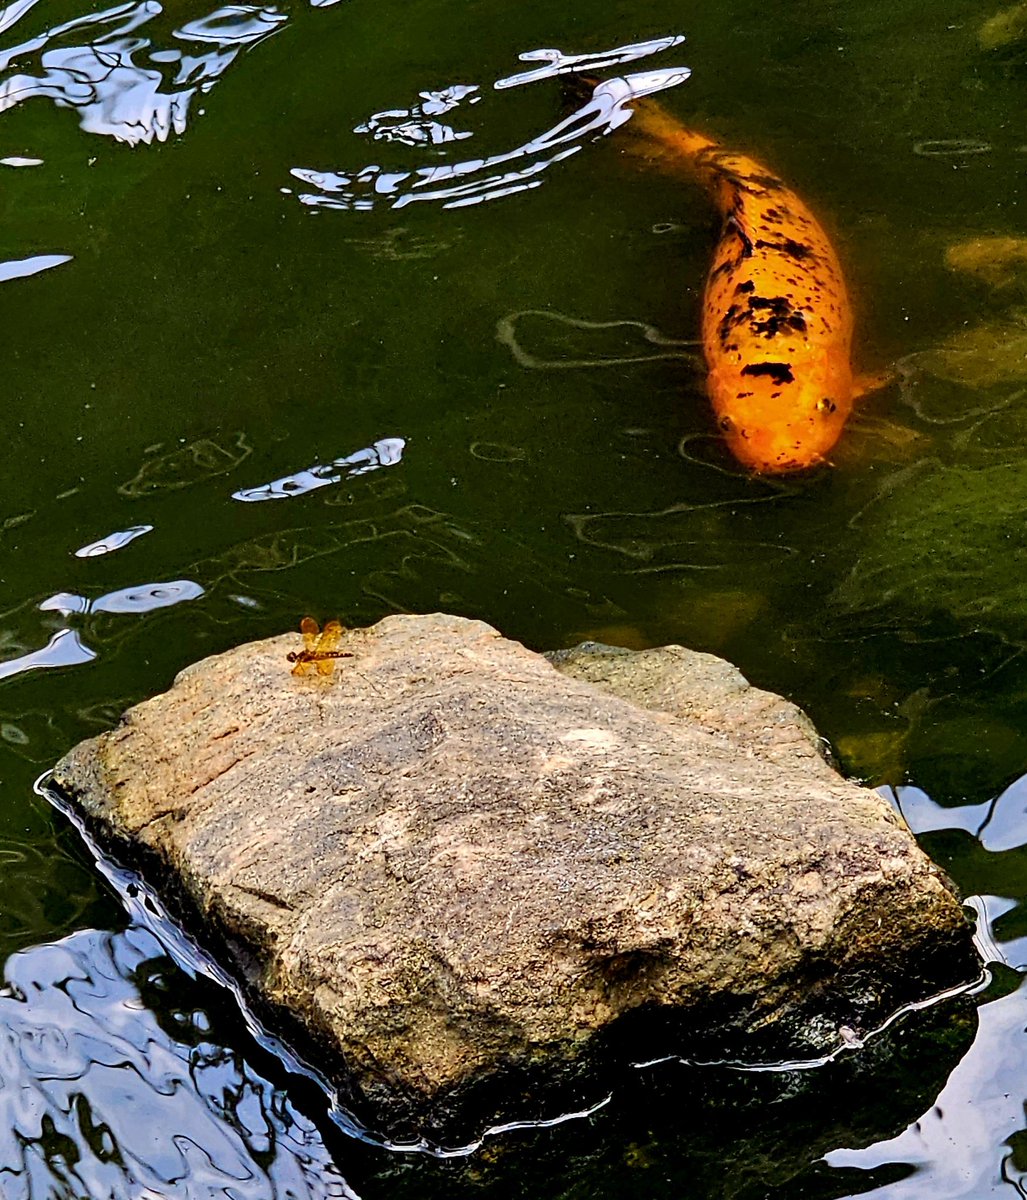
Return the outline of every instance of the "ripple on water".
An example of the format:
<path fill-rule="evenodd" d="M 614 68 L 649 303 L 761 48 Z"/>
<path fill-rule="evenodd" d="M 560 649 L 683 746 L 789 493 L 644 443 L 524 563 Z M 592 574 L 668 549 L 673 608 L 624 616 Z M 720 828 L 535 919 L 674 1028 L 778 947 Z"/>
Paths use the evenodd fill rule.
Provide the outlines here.
<path fill-rule="evenodd" d="M 579 152 L 587 142 L 598 139 L 631 119 L 630 101 L 679 85 L 692 74 L 687 66 L 632 73 L 597 84 L 587 102 L 560 122 L 511 150 L 449 162 L 436 160 L 401 170 L 386 170 L 374 163 L 353 169 L 331 171 L 302 167 L 293 168 L 292 175 L 313 190 L 297 195 L 303 205 L 352 211 L 369 211 L 379 206 L 397 210 L 417 201 L 437 202 L 449 210 L 507 196 L 541 186 L 541 172 Z M 464 104 L 476 104 L 485 97 L 479 85 L 464 84 L 421 94 L 419 103 L 375 113 L 354 128 L 357 133 L 414 147 L 446 148 L 451 144 L 464 144 L 473 134 L 437 119 Z M 685 39 L 678 34 L 588 55 L 566 55 L 552 48 L 522 53 L 522 60 L 543 64 L 493 82 L 493 93 L 578 71 L 586 72 L 621 65 L 678 46 Z"/>
<path fill-rule="evenodd" d="M 71 261 L 73 256 L 65 254 L 48 254 L 34 256 L 22 259 L 0 262 L 0 282 L 5 282 L 34 275 Z"/>
<path fill-rule="evenodd" d="M 1024 1094 L 1027 1077 L 1027 980 L 1021 979 L 1015 989 L 979 1004 L 979 1028 L 973 1044 L 951 1074 L 932 1106 L 898 1135 L 863 1148 L 844 1146 L 827 1153 L 824 1160 L 830 1168 L 866 1173 L 881 1171 L 884 1177 L 901 1181 L 873 1189 L 879 1200 L 967 1200 L 994 1195 L 1024 1195 L 1027 1176 L 1019 1148 L 1027 1131 Z M 918 836 L 945 833 L 974 839 L 987 854 L 977 857 L 977 874 L 986 878 L 993 871 L 996 883 L 1015 877 L 1000 855 L 1021 854 L 1027 845 L 1027 776 L 1017 779 L 993 799 L 979 804 L 948 807 L 937 803 L 924 790 L 910 786 L 881 789 Z M 1027 938 L 1019 935 L 1024 923 L 1023 899 L 994 894 L 977 894 L 966 899 L 977 918 L 977 945 L 984 961 L 1021 971 L 1027 966 Z"/>
<path fill-rule="evenodd" d="M 232 498 L 245 503 L 296 497 L 339 482 L 344 478 L 352 478 L 386 467 L 397 465 L 401 460 L 406 443 L 403 438 L 392 437 L 379 440 L 372 445 L 324 464 L 318 464 L 264 484 L 234 492 Z"/>
<path fill-rule="evenodd" d="M 252 453 L 252 448 L 243 432 L 219 435 L 219 440 L 203 437 L 161 454 L 164 444 L 158 444 L 151 448 L 135 476 L 118 487 L 119 494 L 131 499 L 143 498 L 157 492 L 183 489 L 229 472 L 235 468 Z"/>
<path fill-rule="evenodd" d="M 653 326 L 637 320 L 592 321 L 551 310 L 528 309 L 511 313 L 499 319 L 496 330 L 497 341 L 506 346 L 519 366 L 536 370 L 561 370 L 619 366 L 670 359 L 683 359 L 700 366 L 699 342 L 669 338 Z M 520 327 L 529 320 L 536 325 L 535 340 L 540 341 L 549 335 L 549 353 L 538 353 L 535 345 L 527 348 Z M 597 334 L 602 339 L 596 346 L 588 344 Z"/>
<path fill-rule="evenodd" d="M 330 1157 L 315 1126 L 218 1036 L 210 1015 L 201 1004 L 190 1004 L 190 980 L 178 971 L 153 933 L 135 924 L 120 934 L 90 930 L 10 956 L 6 965 L 0 1004 L 0 1174 L 5 1200 L 39 1200 L 60 1195 L 135 1200 L 142 1196 L 173 1200 L 225 1200 L 312 1200 L 353 1195 Z"/>
<path fill-rule="evenodd" d="M 991 144 L 977 139 L 958 138 L 956 139 L 940 139 L 926 140 L 915 143 L 913 149 L 914 154 L 923 157 L 933 157 L 948 158 L 987 154 L 992 150 Z"/>
<path fill-rule="evenodd" d="M 478 85 L 453 85 L 445 89 L 420 93 L 421 101 L 407 109 L 394 109 L 375 114 L 354 128 L 354 133 L 370 135 L 374 141 L 395 142 L 411 146 L 439 145 L 472 137 L 471 131 L 458 131 L 436 119 L 465 101 L 471 105 L 481 101 Z"/>
<path fill-rule="evenodd" d="M 79 558 L 87 558 L 96 557 L 108 554 L 123 547 L 139 537 L 152 531 L 154 526 L 146 524 L 140 524 L 124 530 L 115 532 L 74 551 L 75 556 Z"/>
<path fill-rule="evenodd" d="M 82 129 L 130 144 L 164 141 L 172 134 L 184 133 L 192 99 L 209 91 L 242 50 L 263 41 L 289 18 L 271 6 L 228 5 L 169 29 L 162 4 L 150 0 L 136 4 L 122 4 L 55 25 L 0 52 L 0 113 L 34 98 L 51 99 L 58 107 L 76 109 Z M 36 0 L 20 0 L 0 12 L 0 34 L 26 18 Z"/>

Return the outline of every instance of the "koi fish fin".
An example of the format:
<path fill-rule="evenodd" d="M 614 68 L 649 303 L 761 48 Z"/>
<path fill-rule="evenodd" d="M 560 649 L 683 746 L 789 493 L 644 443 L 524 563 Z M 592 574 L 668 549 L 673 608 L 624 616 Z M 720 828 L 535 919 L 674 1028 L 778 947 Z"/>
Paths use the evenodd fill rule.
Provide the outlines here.
<path fill-rule="evenodd" d="M 850 435 L 846 442 L 846 450 L 860 460 L 900 463 L 922 458 L 930 449 L 933 440 L 927 432 L 915 429 L 893 418 L 874 415 L 857 410 L 850 419 L 848 426 Z"/>
<path fill-rule="evenodd" d="M 859 447 L 851 451 L 860 459 L 872 458 L 884 462 L 905 462 L 922 457 L 929 449 L 932 437 L 924 431 L 916 429 L 890 416 L 884 416 L 857 405 L 848 424 L 851 435 L 847 442 L 848 448 Z M 853 399 L 857 401 L 889 386 L 899 378 L 899 373 L 891 367 L 857 376 L 853 384 Z"/>
<path fill-rule="evenodd" d="M 899 377 L 895 369 L 888 367 L 875 372 L 864 373 L 856 377 L 853 382 L 853 399 L 857 400 L 887 387 Z"/>

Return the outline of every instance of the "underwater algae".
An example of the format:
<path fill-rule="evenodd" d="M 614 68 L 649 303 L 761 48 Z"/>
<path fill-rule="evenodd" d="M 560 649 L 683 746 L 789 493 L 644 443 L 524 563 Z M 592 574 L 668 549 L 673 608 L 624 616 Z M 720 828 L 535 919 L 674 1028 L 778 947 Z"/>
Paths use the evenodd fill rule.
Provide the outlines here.
<path fill-rule="evenodd" d="M 1023 517 L 1027 509 L 1027 478 L 1020 463 L 1011 461 L 982 466 L 946 465 L 934 458 L 914 464 L 893 476 L 887 489 L 860 515 L 858 526 L 865 536 L 849 574 L 840 581 L 831 598 L 835 607 L 867 617 L 873 614 L 876 624 L 901 627 L 916 618 L 947 617 L 976 629 L 984 629 L 1020 643 L 1027 627 L 1027 595 L 1022 582 L 1027 540 Z"/>

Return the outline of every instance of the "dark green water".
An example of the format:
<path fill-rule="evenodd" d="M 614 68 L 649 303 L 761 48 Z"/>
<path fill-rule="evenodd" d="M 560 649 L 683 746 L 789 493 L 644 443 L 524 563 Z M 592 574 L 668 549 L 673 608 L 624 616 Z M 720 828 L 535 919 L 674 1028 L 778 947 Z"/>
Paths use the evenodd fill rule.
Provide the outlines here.
<path fill-rule="evenodd" d="M 1027 438 L 1027 284 L 1022 263 L 986 277 L 945 264 L 948 249 L 978 236 L 1025 237 L 1027 43 L 984 52 L 977 31 L 994 9 L 970 0 L 610 5 L 415 2 L 225 10 L 215 16 L 198 1 L 107 10 L 42 0 L 0 25 L 0 158 L 42 159 L 40 166 L 0 166 L 0 261 L 62 253 L 72 261 L 0 284 L 4 369 L 0 650 L 10 660 L 41 650 L 58 630 L 73 629 L 97 657 L 63 669 L 12 670 L 0 683 L 0 938 L 7 954 L 122 920 L 71 833 L 31 791 L 32 780 L 80 737 L 96 732 L 197 658 L 295 625 L 305 612 L 368 624 L 389 612 L 443 609 L 480 618 L 541 649 L 594 637 L 634 646 L 679 642 L 726 655 L 753 680 L 803 704 L 854 776 L 924 789 L 918 826 L 965 893 L 1000 897 L 993 932 L 1014 969 L 1027 889 L 1027 820 L 1012 789 L 998 846 L 970 819 L 1027 770 L 1024 442 Z M 763 160 L 801 193 L 836 238 L 857 307 L 857 365 L 898 371 L 893 383 L 867 398 L 828 471 L 810 479 L 761 483 L 735 470 L 716 443 L 690 347 L 649 341 L 691 342 L 716 221 L 688 180 L 650 171 L 630 153 L 630 124 L 529 176 L 541 153 L 495 166 L 529 188 L 457 208 L 401 182 L 391 194 L 357 182 L 327 193 L 289 172 L 409 172 L 507 154 L 556 126 L 567 111 L 555 78 L 494 90 L 493 82 L 532 67 L 517 55 L 544 46 L 582 55 L 682 33 L 688 41 L 605 74 L 689 65 L 693 76 L 660 97 L 680 118 Z M 536 1194 L 844 1195 L 876 1186 L 889 1195 L 984 1196 L 1023 1159 L 1018 1064 L 1027 1054 L 1010 971 L 998 998 L 985 1005 L 963 1093 L 979 1119 L 959 1152 L 935 1147 L 806 1168 L 824 1152 L 886 1138 L 928 1110 L 971 1035 L 952 1033 L 949 1063 L 911 1037 L 863 1081 L 823 1083 L 837 1108 L 826 1128 L 816 1099 L 789 1098 L 768 1120 L 740 1084 L 701 1118 L 717 1135 L 686 1137 L 654 1081 L 652 1129 L 617 1116 L 548 1131 L 529 1177 L 481 1165 L 482 1188 L 509 1189 L 512 1176 Z M 401 462 L 284 500 L 241 504 L 232 494 L 359 451 L 386 437 L 406 439 Z M 375 138 L 354 128 L 453 85 L 478 85 L 449 111 L 421 117 L 469 136 L 433 145 Z M 161 608 L 145 595 L 111 613 L 99 597 L 181 579 L 203 595 Z M 457 1186 L 400 1161 L 371 1175 L 414 1196 Z M 75 549 L 144 523 L 153 529 L 113 554 L 76 558 Z M 180 131 L 153 138 L 154 115 L 177 92 Z M 309 205 L 301 196 L 363 201 L 363 208 Z M 40 608 L 59 592 L 85 599 Z M 517 1137 L 496 1158 L 517 1162 Z"/>

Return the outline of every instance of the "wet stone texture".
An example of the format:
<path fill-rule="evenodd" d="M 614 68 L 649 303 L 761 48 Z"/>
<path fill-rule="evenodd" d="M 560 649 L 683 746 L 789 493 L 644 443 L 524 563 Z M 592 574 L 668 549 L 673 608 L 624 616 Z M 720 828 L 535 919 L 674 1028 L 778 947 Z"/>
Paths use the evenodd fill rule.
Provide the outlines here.
<path fill-rule="evenodd" d="M 602 1095 L 600 1076 L 630 1061 L 675 1052 L 706 1060 L 728 1053 L 751 1059 L 821 1055 L 878 1024 L 897 1008 L 976 974 L 967 923 L 948 886 L 880 796 L 841 779 L 823 760 L 815 730 L 793 705 L 751 687 L 728 663 L 676 647 L 636 653 L 588 644 L 546 659 L 473 620 L 435 615 L 389 617 L 370 629 L 347 632 L 334 675 L 293 677 L 285 654 L 300 647 L 298 634 L 246 645 L 183 670 L 170 691 L 131 709 L 113 731 L 79 745 L 57 767 L 55 781 L 123 851 L 131 846 L 243 980 L 261 1012 L 275 1016 L 333 1077 L 357 1112 L 394 1137 L 416 1131 L 446 1140 L 509 1117 L 551 1115 L 574 1097 Z"/>

